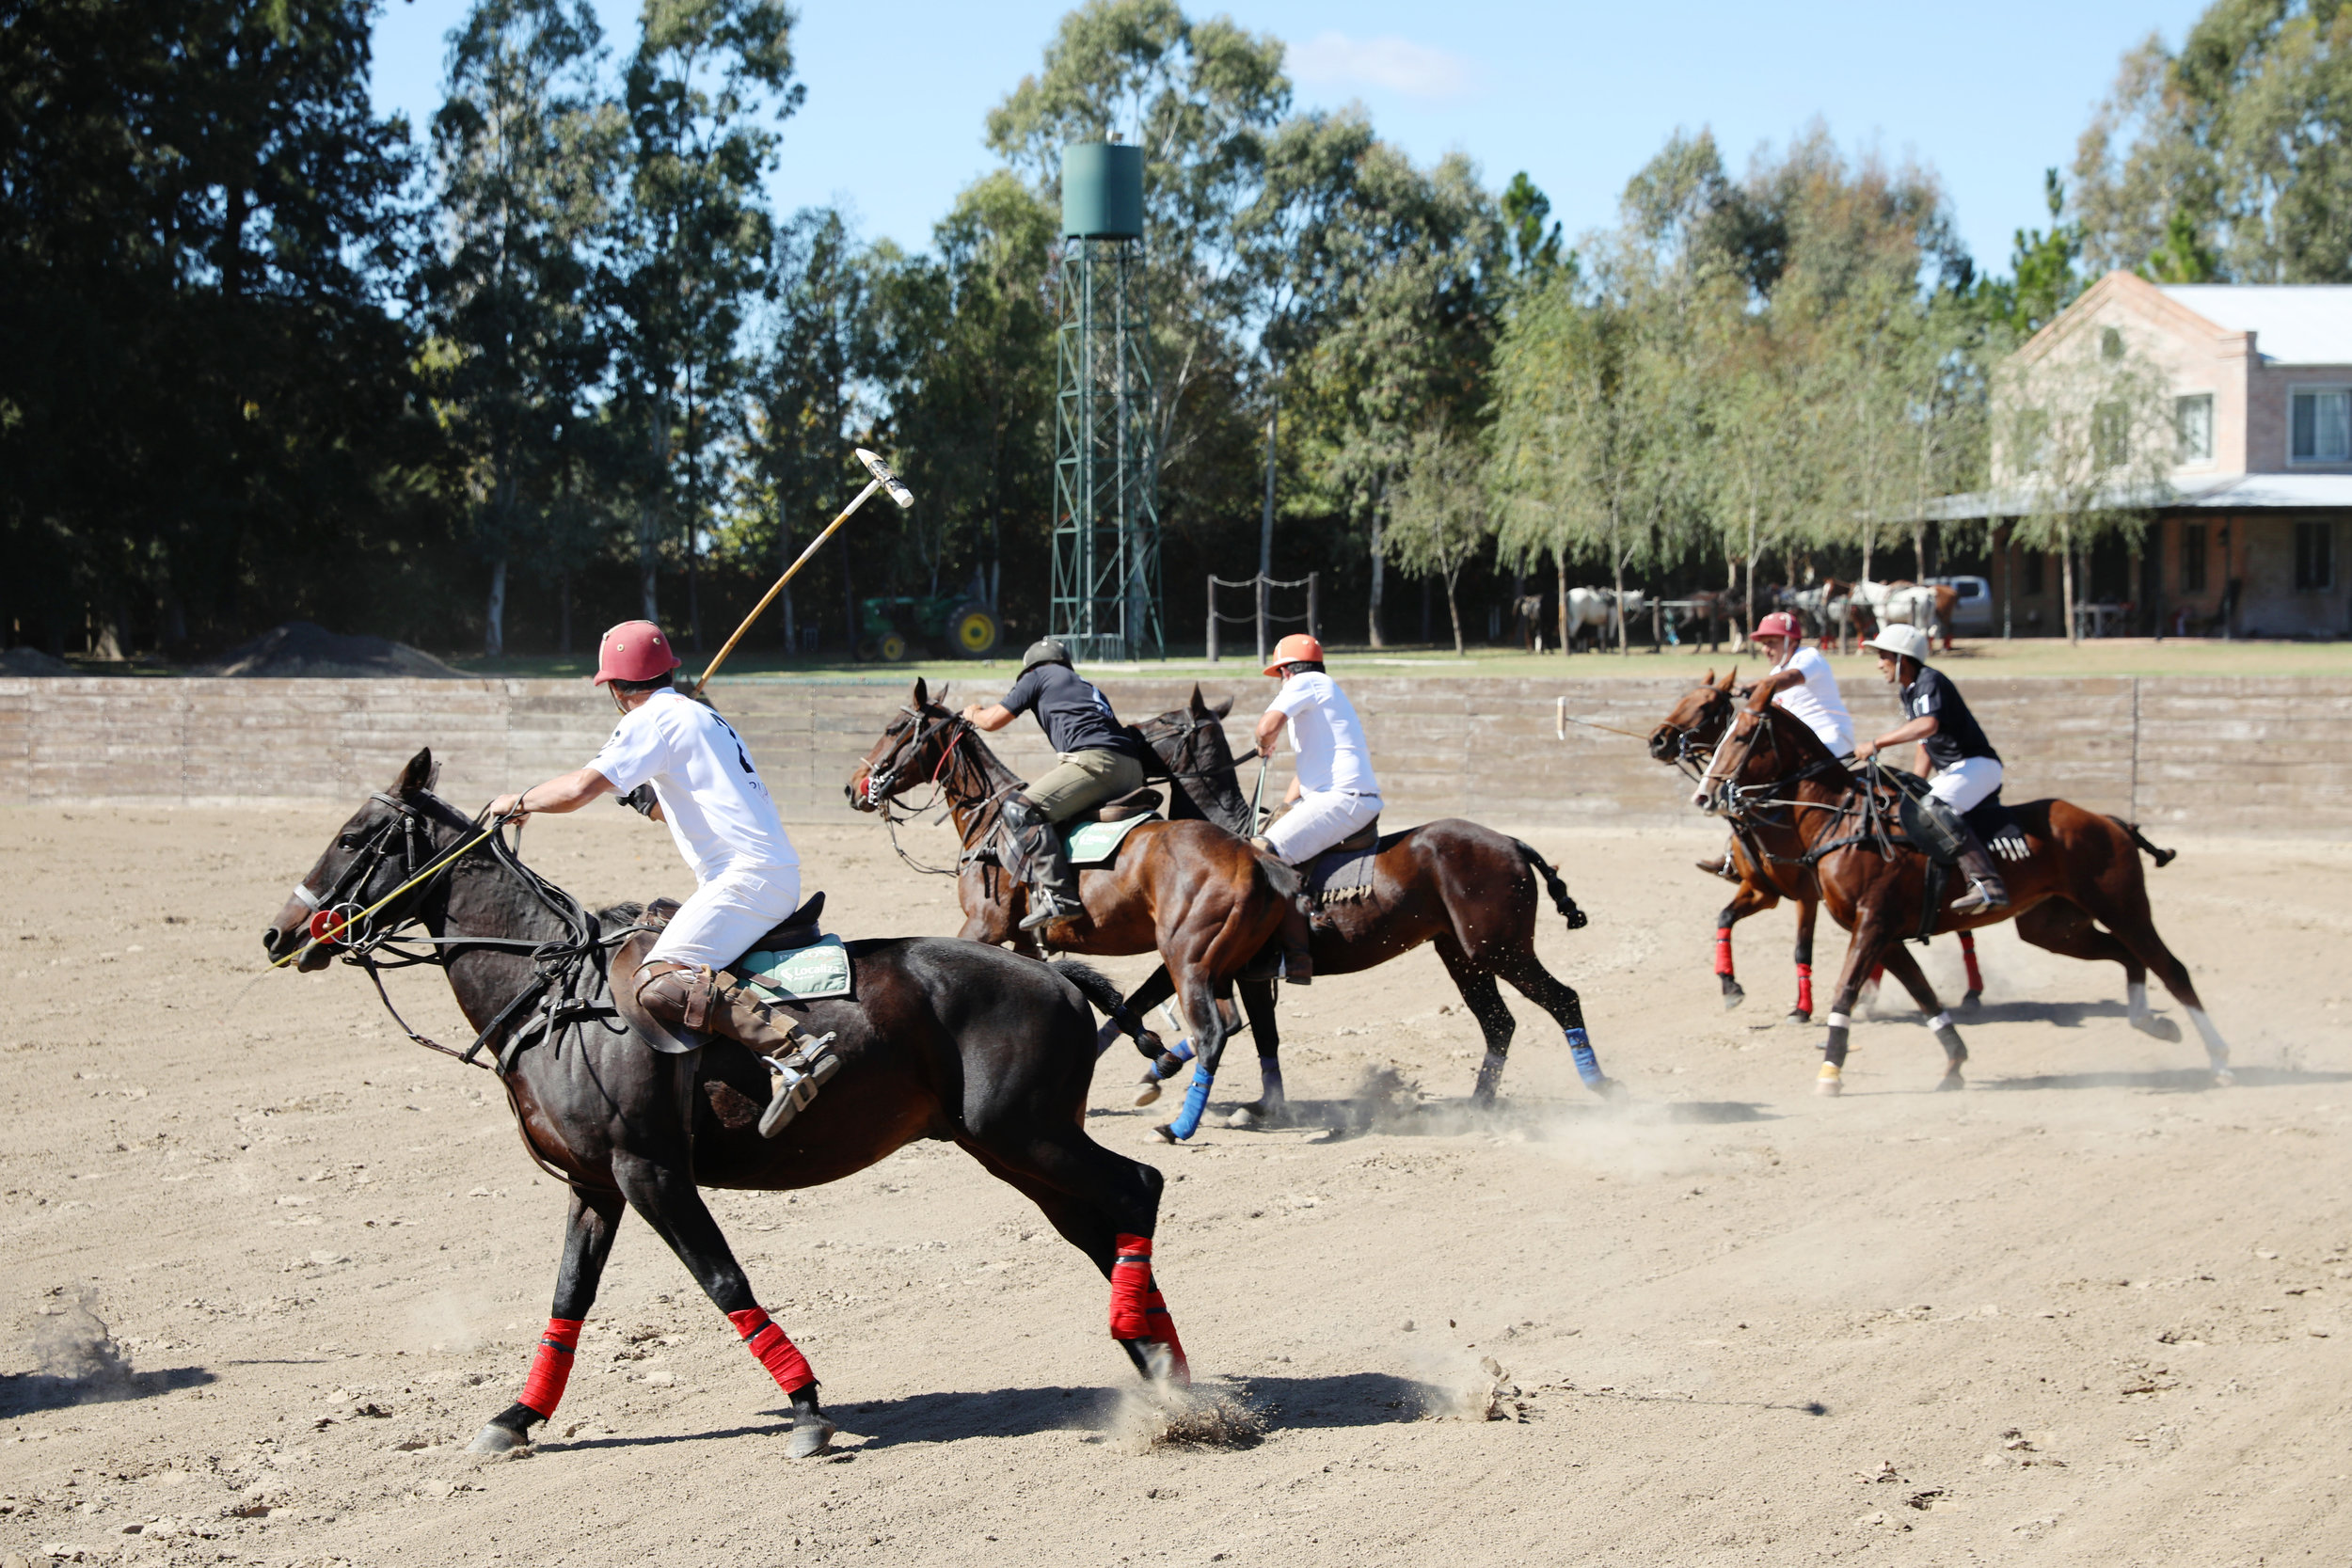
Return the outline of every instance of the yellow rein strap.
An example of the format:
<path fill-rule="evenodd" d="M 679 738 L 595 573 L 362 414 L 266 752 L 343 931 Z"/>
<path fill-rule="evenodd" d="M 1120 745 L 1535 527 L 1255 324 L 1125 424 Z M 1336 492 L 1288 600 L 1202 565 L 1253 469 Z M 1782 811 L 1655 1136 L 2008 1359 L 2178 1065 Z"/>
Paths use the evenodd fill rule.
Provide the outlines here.
<path fill-rule="evenodd" d="M 501 818 L 424 871 L 419 873 L 368 908 L 337 926 L 336 932 L 340 935 L 381 910 L 402 895 L 436 876 L 459 858 L 492 836 L 504 824 Z M 282 967 L 297 960 L 327 938 L 313 937 L 299 948 L 272 962 L 271 968 Z"/>

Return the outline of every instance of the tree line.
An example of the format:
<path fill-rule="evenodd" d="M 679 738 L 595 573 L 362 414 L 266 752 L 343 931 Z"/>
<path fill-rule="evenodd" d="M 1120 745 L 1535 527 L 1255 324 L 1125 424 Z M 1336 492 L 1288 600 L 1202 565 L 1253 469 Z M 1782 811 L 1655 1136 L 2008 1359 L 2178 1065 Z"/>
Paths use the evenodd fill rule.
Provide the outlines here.
<path fill-rule="evenodd" d="M 294 615 L 451 649 L 566 651 L 623 614 L 655 615 L 691 644 L 718 636 L 863 480 L 851 444 L 886 451 L 919 497 L 909 514 L 874 515 L 795 588 L 766 643 L 854 648 L 864 595 L 970 594 L 1024 637 L 1045 629 L 1062 148 L 1114 136 L 1145 150 L 1146 245 L 1169 625 L 1180 641 L 1200 623 L 1190 584 L 1258 556 L 1262 492 L 1273 463 L 1278 572 L 1324 571 L 1330 629 L 1349 640 L 1411 632 L 1397 577 L 1446 608 L 1458 644 L 1464 585 L 1666 582 L 1752 595 L 1824 565 L 1886 576 L 1985 544 L 1932 518 L 1935 499 L 1983 484 L 1995 446 L 1990 393 L 2004 357 L 2108 264 L 2169 278 L 2336 281 L 2352 266 L 2352 199 L 2334 179 L 2347 96 L 2333 6 L 2217 0 L 2180 50 L 2138 49 L 2084 136 L 2071 186 L 2048 175 L 2049 228 L 2020 232 L 2005 277 L 1968 257 L 1931 169 L 1842 150 L 1818 128 L 1733 171 L 1708 134 L 1678 134 L 1628 182 L 1616 223 L 1570 242 L 1523 173 L 1494 191 L 1465 158 L 1417 165 L 1357 110 L 1296 109 L 1277 39 L 1159 0 L 1088 0 L 986 120 L 996 166 L 961 192 L 922 252 L 863 238 L 843 211 L 771 212 L 765 192 L 803 97 L 784 0 L 644 0 L 635 39 L 605 39 L 586 0 L 480 0 L 449 40 L 444 102 L 423 128 L 373 114 L 365 88 L 378 0 L 48 0 L 0 10 L 0 525 L 13 567 L 0 581 L 9 641 L 188 657 Z M 2131 517 L 2085 501 L 2045 505 L 2017 536 L 2071 550 Z"/>

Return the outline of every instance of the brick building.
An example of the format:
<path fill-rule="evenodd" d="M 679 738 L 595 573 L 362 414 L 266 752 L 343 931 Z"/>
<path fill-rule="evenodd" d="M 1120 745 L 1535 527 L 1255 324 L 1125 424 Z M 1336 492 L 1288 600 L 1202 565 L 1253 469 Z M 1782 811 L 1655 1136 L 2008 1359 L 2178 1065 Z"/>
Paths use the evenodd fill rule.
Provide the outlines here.
<path fill-rule="evenodd" d="M 2158 504 L 2137 552 L 2112 539 L 2086 552 L 2079 592 L 2111 630 L 2135 633 L 2315 638 L 2352 637 L 2352 595 L 2343 557 L 2352 518 L 2352 286 L 2158 285 L 2121 270 L 2108 274 L 2022 348 L 2006 368 L 1994 408 L 1995 429 L 2007 429 L 2001 401 L 2031 382 L 2038 365 L 2073 354 L 2130 352 L 2163 374 L 2171 402 L 2171 496 Z M 2058 560 L 2016 547 L 1992 551 L 1993 591 L 1998 611 L 2019 635 L 2059 635 L 2064 631 Z M 2012 516 L 2025 464 L 1996 442 L 1991 491 L 1949 499 L 1935 514 L 1946 520 Z"/>

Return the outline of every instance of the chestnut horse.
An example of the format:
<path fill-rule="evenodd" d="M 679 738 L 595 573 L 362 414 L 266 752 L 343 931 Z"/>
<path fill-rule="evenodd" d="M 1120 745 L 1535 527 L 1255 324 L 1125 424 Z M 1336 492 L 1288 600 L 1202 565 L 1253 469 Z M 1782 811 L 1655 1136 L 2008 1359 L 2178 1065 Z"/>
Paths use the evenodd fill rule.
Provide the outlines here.
<path fill-rule="evenodd" d="M 989 748 L 974 725 L 931 699 L 919 677 L 906 705 L 854 771 L 844 790 L 854 809 L 882 814 L 910 789 L 933 785 L 953 815 L 963 847 L 957 874 L 964 939 L 1035 953 L 1040 945 L 1083 955 L 1125 956 L 1157 951 L 1191 1022 L 1204 1071 L 1213 1076 L 1235 1022 L 1221 1006 L 1245 971 L 1265 959 L 1301 882 L 1293 868 L 1214 826 L 1197 821 L 1149 821 L 1129 831 L 1110 866 L 1080 868 L 1077 879 L 1086 919 L 1056 921 L 1031 933 L 1019 928 L 1029 895 L 1024 882 L 980 853 L 994 833 L 1004 800 L 1024 784 Z M 1128 1026 L 1147 1054 L 1157 1054 L 1158 1043 L 1130 1016 Z"/>
<path fill-rule="evenodd" d="M 1578 992 L 1549 974 L 1534 952 L 1535 927 L 1545 895 L 1573 931 L 1587 923 L 1553 867 L 1526 843 L 1461 819 L 1442 819 L 1379 838 L 1370 897 L 1333 905 L 1315 920 L 1311 945 L 1318 976 L 1367 970 L 1426 942 L 1432 944 L 1481 1028 L 1486 1049 L 1471 1092 L 1474 1104 L 1492 1104 L 1505 1067 L 1516 1022 L 1497 986 L 1498 976 L 1550 1015 L 1563 1030 L 1582 1083 L 1603 1097 L 1622 1096 L 1622 1087 L 1604 1074 L 1590 1045 Z M 1209 706 L 1196 686 L 1186 706 L 1137 723 L 1133 730 L 1155 752 L 1175 789 L 1175 810 L 1199 816 L 1237 836 L 1249 831 L 1250 806 L 1238 785 L 1233 756 L 1222 726 L 1232 700 Z M 1284 1112 L 1278 1028 L 1270 996 L 1257 997 L 1245 986 L 1244 995 L 1258 1050 L 1263 1080 L 1262 1100 L 1244 1109 L 1251 1120 L 1279 1121 Z M 1184 1112 L 1172 1126 L 1179 1136 L 1190 1136 L 1207 1092 L 1206 1079 L 1196 1070 Z M 1127 1006 L 1144 1011 L 1170 993 L 1165 968 L 1129 996 Z M 1163 1056 L 1152 1075 L 1165 1078 L 1180 1065 Z"/>
<path fill-rule="evenodd" d="M 684 1054 L 660 1054 L 610 1004 L 609 956 L 635 927 L 637 905 L 594 913 L 526 867 L 499 837 L 453 856 L 478 826 L 430 790 L 431 753 L 420 752 L 388 791 L 372 796 L 345 823 L 262 937 L 274 960 L 301 951 L 300 970 L 319 970 L 338 952 L 371 974 L 385 963 L 437 962 L 501 1080 L 531 1155 L 572 1191 L 550 1324 L 522 1395 L 474 1439 L 476 1452 L 517 1449 L 553 1411 L 624 1211 L 633 1207 L 660 1234 L 790 1397 L 795 1458 L 820 1452 L 832 1432 L 807 1363 L 768 1319 L 697 1189 L 789 1190 L 839 1180 L 917 1139 L 951 1140 L 1036 1205 L 1112 1281 L 1112 1333 L 1141 1372 L 1155 1380 L 1185 1380 L 1183 1350 L 1150 1276 L 1148 1259 L 1163 1186 L 1159 1171 L 1098 1146 L 1084 1132 L 1096 1035 L 1088 997 L 1118 999 L 1103 977 L 953 940 L 901 938 L 850 942 L 855 997 L 783 1006 L 812 1035 L 832 1035 L 845 1064 L 815 1103 L 771 1141 L 756 1130 L 771 1084 L 764 1062 L 723 1037 Z M 391 900 L 344 945 L 304 945 L 322 905 L 337 911 Z"/>
<path fill-rule="evenodd" d="M 1814 1006 L 1812 962 L 1820 894 L 1810 866 L 1769 863 L 1745 834 L 1735 829 L 1728 853 L 1732 870 L 1737 873 L 1738 890 L 1717 917 L 1713 964 L 1726 1010 L 1740 1006 L 1747 995 L 1736 977 L 1732 928 L 1749 916 L 1773 909 L 1784 897 L 1797 906 L 1798 929 L 1793 957 L 1797 974 L 1797 997 L 1786 1022 L 1809 1023 Z M 1710 669 L 1700 689 L 1689 695 L 1651 735 L 1647 745 L 1652 758 L 1687 770 L 1694 780 L 1731 720 L 1736 668 L 1718 684 Z M 1966 976 L 1961 1013 L 1973 1014 L 1980 1005 L 1983 983 L 1973 932 L 1963 929 L 1958 933 Z M 1874 993 L 1883 966 L 1873 968 L 1864 997 Z M 1714 863 L 1702 863 L 1700 869 L 1721 876 Z"/>
<path fill-rule="evenodd" d="M 2178 1039 L 2178 1029 L 2147 1010 L 2146 976 L 2152 969 L 2185 1009 L 2201 1037 L 2215 1083 L 2231 1083 L 2227 1045 L 2203 1009 L 2187 971 L 2165 945 L 2152 923 L 2139 851 L 2146 849 L 2160 866 L 2172 857 L 2151 845 L 2132 824 L 2053 799 L 2012 805 L 2010 811 L 2028 846 L 2028 856 L 2004 872 L 2011 898 L 2005 908 L 1956 916 L 1947 905 L 1928 910 L 1929 860 L 1899 837 L 1898 790 L 1876 768 L 1856 775 L 1800 720 L 1753 693 L 1732 719 L 1699 781 L 1704 808 L 1744 832 L 1770 862 L 1811 868 L 1825 906 L 1852 935 L 1831 1011 L 1819 1092 L 1838 1093 L 1852 1012 L 1865 974 L 1880 961 L 1906 987 L 1947 1053 L 1947 1070 L 1939 1088 L 1962 1088 L 1965 1044 L 1903 942 L 1910 937 L 2014 921 L 2022 938 L 2053 952 L 2124 967 L 2131 1024 L 2159 1038 Z"/>

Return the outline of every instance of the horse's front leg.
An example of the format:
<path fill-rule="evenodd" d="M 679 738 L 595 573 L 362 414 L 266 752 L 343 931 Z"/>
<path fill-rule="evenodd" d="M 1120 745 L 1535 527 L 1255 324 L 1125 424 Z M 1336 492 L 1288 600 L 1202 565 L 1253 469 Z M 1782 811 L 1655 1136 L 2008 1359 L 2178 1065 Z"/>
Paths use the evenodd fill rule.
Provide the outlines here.
<path fill-rule="evenodd" d="M 1927 1024 L 1947 1055 L 1947 1073 L 1938 1085 L 1939 1090 L 1959 1090 L 1965 1086 L 1962 1069 L 1968 1053 L 1950 1016 L 1907 947 L 1898 941 L 1889 944 L 1883 956 L 1884 968 L 1900 982 L 1926 1017 Z"/>
<path fill-rule="evenodd" d="M 1743 919 L 1777 905 L 1778 897 L 1751 879 L 1743 879 L 1730 902 L 1719 912 L 1714 947 L 1714 970 L 1720 983 L 1724 1006 L 1727 1010 L 1739 1007 L 1744 1000 L 1745 992 L 1737 980 L 1732 943 L 1733 927 Z"/>
<path fill-rule="evenodd" d="M 1848 1053 L 1851 1013 L 1864 979 L 1885 942 L 1886 921 L 1882 911 L 1883 895 L 1872 897 L 1858 910 L 1854 928 L 1841 970 L 1838 988 L 1827 1018 L 1827 1037 L 1823 1047 L 1824 1058 L 1818 1076 L 1816 1093 L 1828 1097 L 1842 1093 L 1842 1069 Z"/>
<path fill-rule="evenodd" d="M 548 1327 L 540 1341 L 520 1399 L 489 1421 L 469 1446 L 469 1451 L 479 1454 L 503 1453 L 528 1445 L 531 1425 L 550 1419 L 564 1391 L 586 1313 L 593 1304 L 626 1205 L 621 1194 L 573 1188 L 563 1259 Z"/>
<path fill-rule="evenodd" d="M 616 1154 L 612 1160 L 615 1178 L 628 1201 L 661 1236 L 736 1329 L 754 1357 L 764 1366 L 791 1402 L 794 1418 L 789 1455 L 797 1459 L 823 1452 L 835 1430 L 820 1407 L 817 1379 L 804 1355 L 756 1304 L 747 1278 L 683 1164 L 663 1164 L 636 1154 Z"/>
<path fill-rule="evenodd" d="M 1820 904 L 1819 899 L 1800 899 L 1798 910 L 1798 931 L 1794 953 L 1794 961 L 1797 978 L 1797 1002 L 1788 1016 L 1788 1022 L 1804 1024 L 1810 1022 L 1813 1009 L 1813 947 Z"/>

